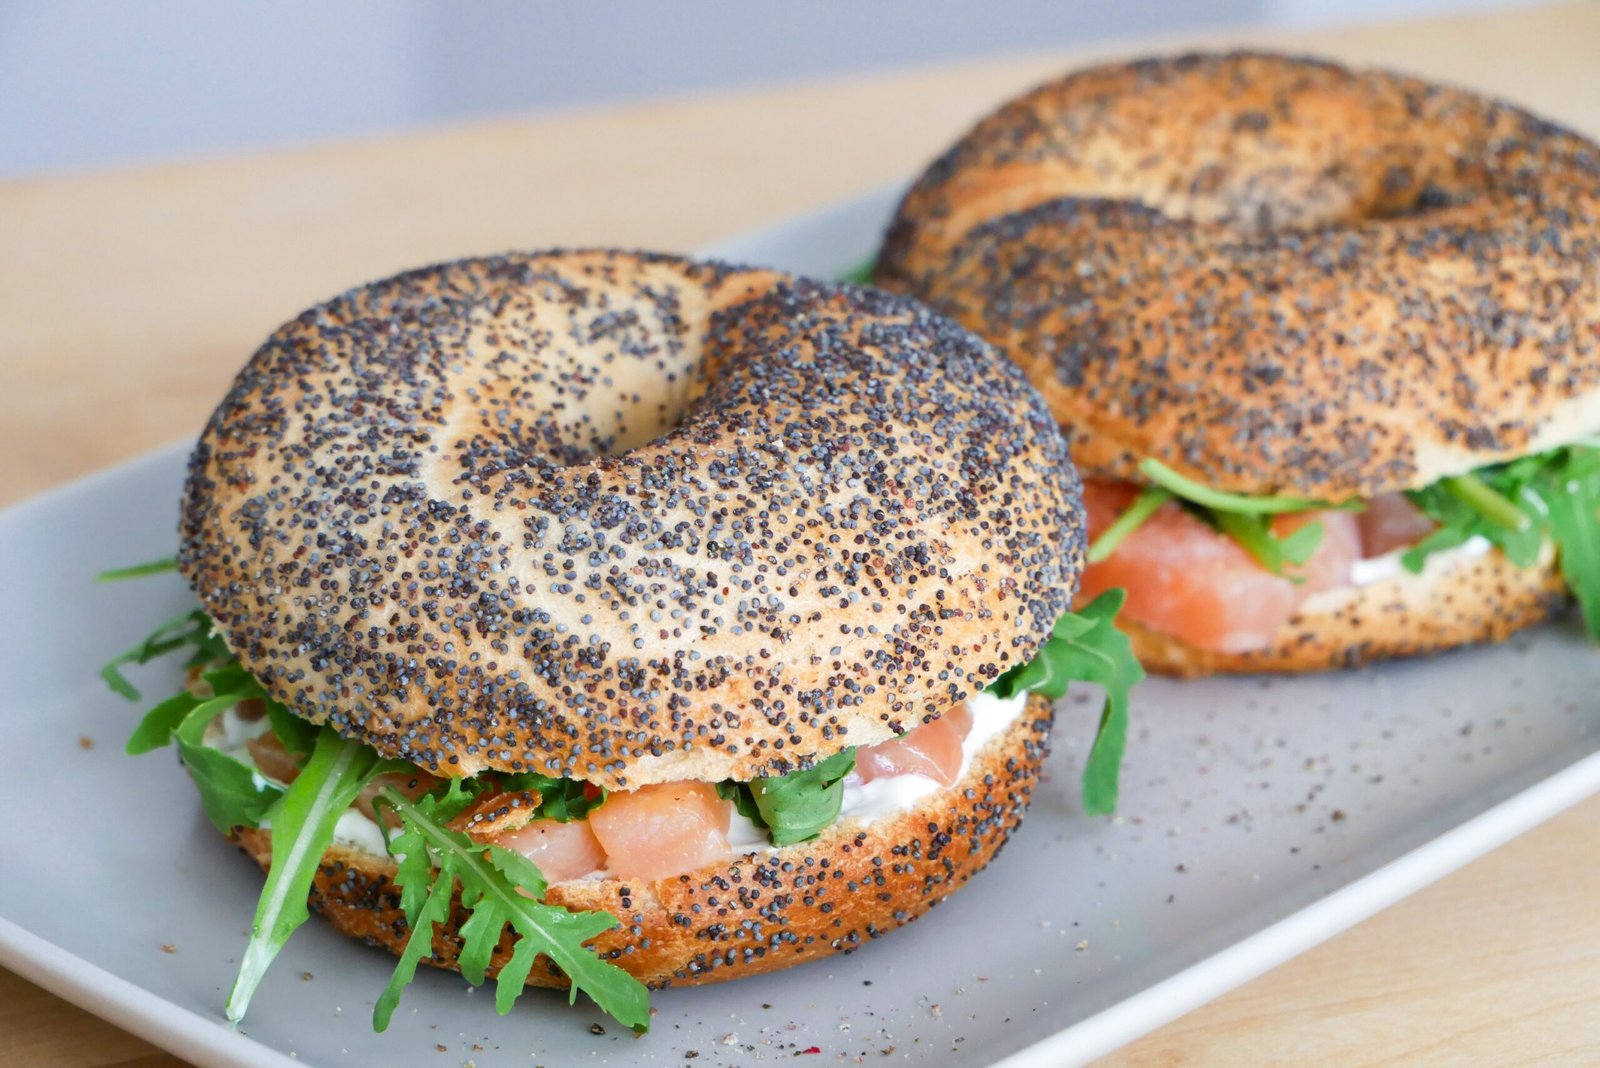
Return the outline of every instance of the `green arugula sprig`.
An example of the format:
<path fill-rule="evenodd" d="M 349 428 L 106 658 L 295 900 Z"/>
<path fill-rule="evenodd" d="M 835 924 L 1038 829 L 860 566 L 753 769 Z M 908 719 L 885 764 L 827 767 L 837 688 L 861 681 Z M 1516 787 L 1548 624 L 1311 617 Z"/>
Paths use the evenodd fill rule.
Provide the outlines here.
<path fill-rule="evenodd" d="M 291 935 L 306 920 L 309 889 L 323 854 L 332 842 L 335 824 L 380 764 L 375 751 L 293 717 L 233 657 L 204 613 L 196 609 L 161 626 L 131 651 L 114 659 L 101 674 L 116 692 L 136 700 L 138 694 L 116 670 L 124 663 L 145 663 L 159 655 L 188 647 L 187 669 L 201 668 L 202 696 L 189 686 L 146 711 L 125 747 L 133 756 L 175 744 L 198 789 L 207 818 L 225 835 L 240 827 L 273 826 L 273 860 L 260 896 L 251 935 L 225 1009 L 231 1021 L 241 1019 L 267 968 Z M 288 789 L 262 776 L 254 767 L 205 742 L 206 729 L 219 716 L 246 699 L 264 701 L 271 727 L 289 752 L 311 755 L 305 767 Z"/>
<path fill-rule="evenodd" d="M 178 566 L 176 557 L 168 557 L 136 565 L 103 571 L 96 576 L 98 582 L 112 582 L 164 573 L 176 572 Z"/>
<path fill-rule="evenodd" d="M 1055 701 L 1064 696 L 1071 681 L 1085 681 L 1101 685 L 1106 697 L 1082 778 L 1082 800 L 1086 814 L 1105 815 L 1115 811 L 1129 719 L 1129 691 L 1145 677 L 1126 636 L 1115 627 L 1115 617 L 1125 600 L 1126 593 L 1119 589 L 1105 592 L 1080 611 L 1064 613 L 1053 626 L 1052 633 L 1031 660 L 1002 674 L 987 690 L 1004 699 L 1026 692 L 1038 692 Z M 742 783 L 728 780 L 716 786 L 720 797 L 733 801 L 739 813 L 767 831 L 773 844 L 781 846 L 812 838 L 837 821 L 843 797 L 843 781 L 855 764 L 854 748 L 842 751 L 804 771 Z"/>
<path fill-rule="evenodd" d="M 547 883 L 535 865 L 520 854 L 496 845 L 483 846 L 447 824 L 470 804 L 474 795 L 454 779 L 445 793 L 411 801 L 390 785 L 381 790 L 379 801 L 398 815 L 402 828 L 388 843 L 397 864 L 396 880 L 411 933 L 391 979 L 374 1008 L 374 1028 L 380 1032 L 388 1026 L 404 987 L 412 981 L 418 962 L 432 952 L 433 926 L 448 921 L 455 893 L 470 916 L 458 929 L 463 943 L 456 961 L 468 983 L 483 984 L 492 955 L 508 925 L 517 935 L 510 955 L 496 979 L 496 1010 L 505 1015 L 523 988 L 536 957 L 542 954 L 554 961 L 571 981 L 571 1001 L 581 989 L 606 1013 L 638 1032 L 649 1029 L 649 990 L 617 965 L 602 960 L 583 944 L 617 925 L 614 915 L 601 911 L 579 913 L 541 902 Z"/>
<path fill-rule="evenodd" d="M 240 1020 L 271 962 L 307 917 L 309 890 L 341 816 L 376 776 L 410 770 L 404 763 L 382 760 L 372 748 L 340 737 L 331 727 L 308 724 L 269 696 L 233 656 L 204 613 L 196 609 L 164 623 L 131 650 L 113 659 L 101 673 L 112 690 L 134 701 L 140 696 L 118 669 L 187 649 L 186 668 L 201 668 L 202 697 L 187 687 L 146 711 L 129 740 L 127 752 L 138 755 L 175 743 L 197 786 L 208 818 L 224 834 L 241 827 L 272 827 L 272 858 L 240 969 L 226 1006 L 229 1019 Z M 577 781 L 529 774 L 450 781 L 441 798 L 411 802 L 390 785 L 379 797 L 401 820 L 401 829 L 388 843 L 401 870 L 403 902 L 414 932 L 374 1017 L 381 1031 L 421 959 L 430 953 L 433 923 L 446 918 L 456 889 L 473 916 L 463 930 L 462 971 L 471 981 L 481 984 L 488 958 L 507 923 L 517 935 L 512 958 L 500 974 L 495 1002 L 502 1013 L 508 1011 L 537 956 L 544 953 L 562 967 L 574 985 L 630 1027 L 641 1030 L 648 1026 L 648 993 L 617 966 L 601 961 L 581 943 L 616 925 L 615 918 L 604 912 L 579 913 L 531 900 L 543 896 L 546 881 L 532 862 L 503 848 L 481 846 L 437 823 L 489 789 L 538 790 L 541 799 L 530 818 L 578 819 L 604 801 L 604 792 L 592 795 Z M 270 728 L 289 753 L 310 756 L 288 788 L 263 777 L 254 767 L 205 742 L 206 728 L 219 716 L 243 700 L 263 700 Z M 436 873 L 430 864 L 443 858 L 449 863 Z M 425 841 L 422 847 L 408 846 L 418 835 Z"/>
<path fill-rule="evenodd" d="M 1160 487 L 1146 487 L 1130 506 L 1117 517 L 1092 543 L 1087 552 L 1087 563 L 1097 563 L 1109 558 L 1123 541 L 1159 510 L 1162 505 L 1173 499 L 1173 493 Z"/>
<path fill-rule="evenodd" d="M 1306 581 L 1302 575 L 1287 573 L 1288 566 L 1303 566 L 1321 544 L 1326 526 L 1319 520 L 1308 522 L 1284 537 L 1272 531 L 1266 516 L 1214 511 L 1213 518 L 1218 528 L 1242 547 L 1267 570 L 1296 584 Z"/>
<path fill-rule="evenodd" d="M 200 702 L 172 729 L 171 736 L 198 789 L 206 816 L 219 831 L 227 835 L 237 826 L 254 826 L 269 815 L 283 793 L 282 787 L 259 774 L 253 767 L 204 742 L 204 735 L 211 721 L 242 701 L 263 696 L 263 690 L 235 663 L 201 676 L 214 685 L 225 687 L 215 696 Z M 148 738 L 159 728 L 150 718 L 162 708 L 158 706 L 141 723 L 128 748 L 133 753 L 133 741 L 141 736 Z"/>
<path fill-rule="evenodd" d="M 1402 565 L 1419 573 L 1430 555 L 1462 544 L 1477 535 L 1486 538 L 1520 568 L 1536 564 L 1547 540 L 1555 546 L 1564 580 L 1578 602 L 1590 636 L 1600 641 L 1600 445 L 1581 442 L 1447 479 L 1407 494 L 1412 502 L 1440 526 L 1402 555 Z"/>
<path fill-rule="evenodd" d="M 1267 516 L 1314 510 L 1336 509 L 1358 511 L 1364 507 L 1360 501 L 1330 502 L 1317 499 L 1286 495 L 1250 496 L 1217 490 L 1183 476 L 1153 458 L 1145 458 L 1139 465 L 1140 472 L 1156 484 L 1182 499 L 1215 511 L 1247 515 Z"/>
<path fill-rule="evenodd" d="M 747 782 L 726 781 L 717 785 L 718 796 L 734 802 L 738 812 L 766 831 L 774 845 L 785 846 L 813 838 L 835 822 L 842 807 L 844 779 L 855 766 L 855 749 L 851 747 L 820 761 L 808 769 L 783 776 L 761 778 Z"/>
<path fill-rule="evenodd" d="M 550 777 L 534 772 L 499 776 L 498 789 L 505 793 L 526 792 L 536 793 L 540 800 L 533 810 L 530 819 L 549 819 L 564 823 L 586 818 L 590 811 L 602 804 L 608 795 L 606 790 L 591 790 L 582 782 L 571 779 Z"/>
<path fill-rule="evenodd" d="M 141 694 L 124 676 L 121 669 L 129 665 L 143 665 L 187 646 L 191 653 L 183 665 L 186 669 L 227 662 L 233 658 L 224 640 L 215 633 L 211 619 L 202 611 L 195 609 L 178 614 L 157 627 L 131 649 L 115 657 L 102 667 L 99 675 L 114 692 L 131 701 L 141 700 Z"/>
<path fill-rule="evenodd" d="M 865 285 L 870 284 L 873 276 L 876 260 L 869 259 L 840 275 L 840 280 L 857 284 Z"/>
<path fill-rule="evenodd" d="M 1335 503 L 1295 496 L 1269 496 L 1255 497 L 1219 491 L 1181 475 L 1155 459 L 1147 458 L 1139 466 L 1140 472 L 1153 482 L 1089 547 L 1087 560 L 1092 564 L 1108 558 L 1122 542 L 1169 500 L 1177 499 L 1213 527 L 1231 538 L 1271 573 L 1302 583 L 1303 578 L 1288 572 L 1289 566 L 1301 566 L 1316 552 L 1326 531 L 1320 521 L 1309 522 L 1285 537 L 1275 534 L 1270 524 L 1273 516 L 1325 509 L 1358 510 L 1364 506 L 1358 500 Z"/>
<path fill-rule="evenodd" d="M 320 729 L 306 765 L 257 823 L 271 823 L 271 864 L 258 902 L 250 936 L 225 1008 L 228 1019 L 235 1022 L 243 1019 L 251 999 L 268 968 L 290 937 L 309 917 L 308 897 L 323 856 L 332 844 L 338 818 L 351 807 L 361 790 L 388 765 L 369 747 L 341 737 L 331 728 Z"/>
<path fill-rule="evenodd" d="M 1129 718 L 1129 693 L 1146 675 L 1133 653 L 1127 636 L 1115 627 L 1115 618 L 1126 598 L 1125 590 L 1108 590 L 1078 612 L 1066 612 L 1054 625 L 1051 636 L 1030 661 L 1004 673 L 989 689 L 1002 698 L 1030 690 L 1058 700 L 1065 695 L 1070 681 L 1086 681 L 1101 685 L 1106 698 L 1082 778 L 1082 802 L 1086 814 L 1103 815 L 1114 812 L 1118 799 L 1120 770 L 1125 749 Z"/>
<path fill-rule="evenodd" d="M 117 670 L 125 663 L 146 663 L 157 656 L 187 648 L 186 670 L 204 669 L 199 677 L 208 696 L 199 696 L 188 686 L 145 712 L 126 744 L 126 751 L 134 756 L 175 744 L 196 785 L 207 817 L 223 834 L 240 825 L 255 826 L 281 794 L 283 789 L 225 752 L 203 743 L 210 722 L 244 700 L 265 699 L 265 691 L 232 657 L 205 614 L 196 609 L 161 625 L 134 649 L 110 661 L 100 673 L 115 693 L 138 700 L 138 693 Z M 283 709 L 268 701 L 268 711 L 287 716 Z M 290 751 L 308 752 L 308 745 Z"/>

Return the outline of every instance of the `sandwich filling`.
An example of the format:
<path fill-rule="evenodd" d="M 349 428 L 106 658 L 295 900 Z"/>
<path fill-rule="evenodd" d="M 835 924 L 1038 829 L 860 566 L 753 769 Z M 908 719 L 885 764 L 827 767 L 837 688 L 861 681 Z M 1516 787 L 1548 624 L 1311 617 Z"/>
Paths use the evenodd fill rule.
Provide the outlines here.
<path fill-rule="evenodd" d="M 602 1009 L 638 1031 L 649 1026 L 648 991 L 622 967 L 595 954 L 589 942 L 618 923 L 608 912 L 571 911 L 542 900 L 550 883 L 581 879 L 668 879 L 694 869 L 812 839 L 844 819 L 870 823 L 958 783 L 985 744 L 1023 716 L 1030 692 L 1059 699 L 1072 679 L 1096 682 L 1106 691 L 1099 726 L 1084 768 L 1083 805 L 1090 814 L 1113 810 L 1128 719 L 1128 691 L 1144 676 L 1114 619 L 1123 599 L 1118 591 L 1062 616 L 1035 655 L 943 715 L 884 742 L 841 750 L 789 775 L 745 781 L 665 783 L 611 793 L 593 784 L 531 772 L 490 771 L 466 778 L 442 779 L 300 717 L 272 698 L 236 658 L 208 616 L 196 609 L 164 624 L 102 671 L 111 688 L 133 700 L 139 696 L 120 669 L 178 651 L 187 653 L 188 682 L 180 691 L 148 710 L 129 739 L 130 754 L 175 744 L 198 789 L 208 819 L 226 835 L 242 827 L 271 829 L 271 862 L 227 1013 L 239 1020 L 270 962 L 307 915 L 308 894 L 325 854 L 335 843 L 393 859 L 410 934 L 390 983 L 375 1004 L 374 1027 L 385 1028 L 418 964 L 431 955 L 435 925 L 448 923 L 457 902 L 469 912 L 456 964 L 470 983 L 481 984 L 508 929 L 513 952 L 495 977 L 497 1009 L 508 1012 L 537 958 L 548 958 Z M 107 574 L 114 579 L 172 569 L 164 562 Z"/>
<path fill-rule="evenodd" d="M 1584 442 L 1444 480 L 1421 489 L 1338 503 L 1286 497 L 1245 497 L 1214 490 L 1181 477 L 1153 459 L 1140 466 L 1151 485 L 1090 479 L 1084 483 L 1091 547 L 1079 594 L 1089 598 L 1114 587 L 1126 590 L 1125 618 L 1205 650 L 1240 654 L 1270 647 L 1294 615 L 1319 608 L 1320 597 L 1343 589 L 1441 574 L 1497 549 L 1520 568 L 1548 564 L 1553 553 L 1584 614 L 1590 635 L 1600 639 L 1600 445 Z"/>
<path fill-rule="evenodd" d="M 606 793 L 591 787 L 579 788 L 590 803 L 582 812 L 535 818 L 540 801 L 519 790 L 491 790 L 457 821 L 459 829 L 476 842 L 503 846 L 534 861 L 550 885 L 576 879 L 661 879 L 741 856 L 779 848 L 759 810 L 741 811 L 738 785 L 684 782 L 649 785 L 632 791 Z M 833 823 L 868 822 L 905 811 L 932 794 L 952 787 L 964 776 L 982 747 L 1022 716 L 1028 697 L 1024 691 L 1003 698 L 986 691 L 902 736 L 855 750 L 854 767 L 836 782 L 839 808 Z M 203 742 L 260 773 L 264 787 L 287 788 L 299 774 L 299 763 L 273 731 L 262 699 L 242 701 L 211 722 Z M 381 857 L 388 854 L 387 835 L 395 828 L 393 817 L 374 808 L 372 788 L 340 815 L 334 829 L 333 843 Z M 390 783 L 414 794 L 438 792 L 445 783 L 418 769 L 410 773 L 391 773 Z M 270 818 L 259 825 L 270 830 Z"/>

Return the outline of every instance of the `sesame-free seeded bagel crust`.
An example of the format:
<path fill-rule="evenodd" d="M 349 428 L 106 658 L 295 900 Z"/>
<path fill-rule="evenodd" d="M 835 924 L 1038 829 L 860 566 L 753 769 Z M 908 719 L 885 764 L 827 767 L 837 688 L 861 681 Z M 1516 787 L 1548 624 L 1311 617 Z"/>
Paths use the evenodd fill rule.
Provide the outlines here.
<path fill-rule="evenodd" d="M 1034 694 L 1022 715 L 981 749 L 960 781 L 901 812 L 866 823 L 845 820 L 812 840 L 769 852 L 751 854 L 659 881 L 607 879 L 577 880 L 551 886 L 544 900 L 573 910 L 609 910 L 622 926 L 594 939 L 595 950 L 653 988 L 719 981 L 767 972 L 855 948 L 922 915 L 990 862 L 1022 819 L 1045 756 L 1052 713 L 1050 702 Z M 336 929 L 399 954 L 409 936 L 390 859 L 337 845 L 327 853 L 314 880 L 310 902 Z M 455 969 L 464 914 L 456 899 L 450 923 L 434 932 L 432 966 Z M 235 835 L 244 850 L 266 871 L 271 865 L 271 831 L 242 828 Z M 529 986 L 566 987 L 566 978 L 542 957 L 528 977 Z M 510 956 L 509 937 L 494 954 L 492 973 Z"/>
<path fill-rule="evenodd" d="M 1403 75 L 1277 55 L 1234 53 L 1163 58 L 1090 69 L 1042 86 L 987 116 L 924 173 L 901 203 L 876 266 L 876 283 L 917 297 L 998 345 L 1025 369 L 1067 431 L 1075 460 L 1084 474 L 1143 482 L 1136 465 L 1148 456 L 1220 490 L 1342 499 L 1422 486 L 1471 469 L 1564 444 L 1600 430 L 1600 150 L 1592 141 L 1502 102 Z"/>
<path fill-rule="evenodd" d="M 439 775 L 532 770 L 618 788 L 686 778 L 710 781 L 785 773 L 850 746 L 878 742 L 943 712 L 1034 652 L 1074 593 L 1084 544 L 1079 483 L 1048 409 L 1010 362 L 961 328 L 901 297 L 762 271 L 647 254 L 592 251 L 505 256 L 432 266 L 348 292 L 288 322 L 254 355 L 209 423 L 190 461 L 178 564 L 245 667 L 295 713 Z"/>
<path fill-rule="evenodd" d="M 1361 587 L 1343 587 L 1313 595 L 1281 628 L 1268 647 L 1240 654 L 1202 649 L 1175 637 L 1126 620 L 1119 622 L 1141 664 L 1153 673 L 1181 677 L 1261 673 L 1288 674 L 1354 667 L 1379 660 L 1432 654 L 1470 644 L 1503 641 L 1515 632 L 1544 621 L 1570 601 L 1552 549 L 1548 548 L 1533 567 L 1518 567 L 1497 550 L 1453 563 L 1447 570 L 1400 575 Z"/>

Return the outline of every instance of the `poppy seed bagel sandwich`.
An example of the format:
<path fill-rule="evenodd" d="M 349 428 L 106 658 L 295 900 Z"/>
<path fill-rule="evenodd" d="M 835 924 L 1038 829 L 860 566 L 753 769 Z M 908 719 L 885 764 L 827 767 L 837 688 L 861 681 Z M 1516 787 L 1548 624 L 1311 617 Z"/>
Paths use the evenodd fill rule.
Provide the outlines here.
<path fill-rule="evenodd" d="M 1600 146 L 1502 101 L 1393 72 L 1356 70 L 1305 57 L 1233 52 L 1157 58 L 1088 69 L 1038 87 L 980 121 L 918 179 L 899 207 L 873 273 L 877 285 L 914 296 L 996 344 L 1026 371 L 1063 427 L 1088 487 L 1092 546 L 1081 595 L 1120 585 L 1145 664 L 1168 673 L 1317 670 L 1497 639 L 1546 617 L 1572 593 L 1600 634 L 1600 451 Z"/>
<path fill-rule="evenodd" d="M 1052 704 L 1073 677 L 1102 684 L 1107 702 L 1083 778 L 1086 812 L 1110 810 L 1137 665 L 1113 620 L 1120 596 L 1071 611 L 1086 542 L 1081 487 L 1051 413 L 1017 368 L 980 339 L 903 297 L 769 271 L 656 254 L 590 250 L 507 255 L 435 265 L 352 290 L 288 321 L 253 355 L 208 423 L 190 460 L 175 561 L 201 604 L 112 664 L 107 679 L 128 691 L 115 666 L 187 650 L 189 685 L 144 716 L 129 751 L 176 744 L 210 818 L 268 872 L 228 1014 L 240 1019 L 264 970 L 311 905 L 342 931 L 390 948 L 400 959 L 374 1014 L 381 1030 L 420 962 L 495 981 L 502 1012 L 525 985 L 571 987 L 632 1028 L 648 1026 L 647 988 L 751 975 L 853 947 L 913 920 L 984 867 L 1019 823 L 1046 753 Z"/>

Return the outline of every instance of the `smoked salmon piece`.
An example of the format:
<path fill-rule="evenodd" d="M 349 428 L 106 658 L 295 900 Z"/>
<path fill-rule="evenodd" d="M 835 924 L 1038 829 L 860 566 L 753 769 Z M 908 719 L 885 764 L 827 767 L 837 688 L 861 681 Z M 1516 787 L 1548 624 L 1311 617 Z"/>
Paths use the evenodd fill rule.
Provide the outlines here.
<path fill-rule="evenodd" d="M 1402 493 L 1391 493 L 1378 496 L 1369 501 L 1365 510 L 1357 516 L 1365 559 L 1382 556 L 1397 549 L 1408 547 L 1418 543 L 1435 529 L 1436 524 Z"/>
<path fill-rule="evenodd" d="M 1295 531 L 1313 522 L 1321 522 L 1323 529 L 1322 539 L 1312 556 L 1302 566 L 1286 565 L 1285 573 L 1305 580 L 1297 587 L 1303 598 L 1313 593 L 1350 585 L 1352 564 L 1364 555 L 1357 513 L 1334 510 L 1323 510 L 1282 515 L 1272 518 L 1271 531 L 1279 538 L 1286 538 Z"/>
<path fill-rule="evenodd" d="M 1121 588 L 1128 592 L 1123 617 L 1207 650 L 1238 653 L 1266 647 L 1309 594 L 1349 582 L 1351 564 L 1360 556 L 1359 529 L 1353 514 L 1331 510 L 1275 517 L 1272 527 L 1280 537 L 1313 520 L 1324 522 L 1323 540 L 1299 573 L 1306 580 L 1299 584 L 1271 573 L 1231 538 L 1219 532 L 1175 502 L 1168 502 L 1121 542 L 1109 558 L 1084 569 L 1079 597 L 1084 604 L 1108 589 Z M 1084 495 L 1092 541 L 1136 499 L 1140 488 L 1126 483 L 1087 480 Z"/>
<path fill-rule="evenodd" d="M 293 758 L 286 750 L 276 735 L 269 731 L 246 741 L 246 748 L 257 770 L 266 778 L 285 785 L 290 784 L 297 778 L 300 768 Z"/>
<path fill-rule="evenodd" d="M 606 856 L 609 873 L 622 878 L 661 879 L 677 875 L 709 863 L 726 861 L 731 851 L 727 840 L 733 804 L 718 797 L 714 785 L 701 782 L 681 782 L 644 786 L 637 790 L 611 793 L 605 802 L 590 812 L 588 822 Z"/>
<path fill-rule="evenodd" d="M 908 774 L 925 776 L 944 786 L 951 786 L 958 780 L 962 766 L 963 742 L 971 730 L 973 721 L 969 707 L 963 703 L 950 708 L 934 721 L 919 726 L 898 737 L 857 750 L 855 772 L 864 783 L 879 778 Z"/>
<path fill-rule="evenodd" d="M 503 833 L 492 839 L 493 843 L 522 854 L 535 864 L 548 882 L 552 884 L 574 879 L 598 870 L 605 864 L 606 855 L 589 823 L 582 819 L 564 823 L 553 820 L 536 820 L 519 828 Z"/>
<path fill-rule="evenodd" d="M 396 772 L 379 775 L 366 785 L 357 796 L 352 806 L 373 821 L 393 829 L 399 826 L 399 817 L 388 807 L 380 808 L 374 804 L 374 800 L 385 786 L 392 786 L 409 800 L 415 801 L 432 792 L 441 784 L 441 780 L 419 769 L 413 769 L 408 773 Z"/>

